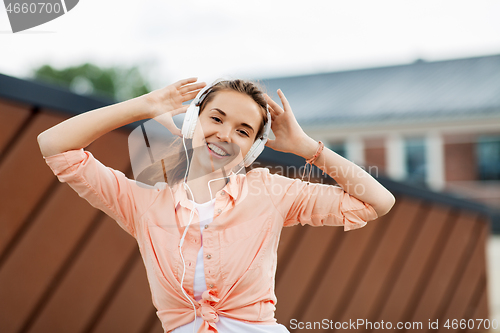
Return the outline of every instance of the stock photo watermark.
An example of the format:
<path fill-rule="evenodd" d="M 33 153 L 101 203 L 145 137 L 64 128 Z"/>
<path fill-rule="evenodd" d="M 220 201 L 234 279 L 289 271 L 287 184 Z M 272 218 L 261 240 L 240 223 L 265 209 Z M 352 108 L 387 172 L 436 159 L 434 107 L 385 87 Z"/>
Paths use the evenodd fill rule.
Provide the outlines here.
<path fill-rule="evenodd" d="M 308 182 L 310 178 L 318 180 L 318 183 L 326 185 L 330 183 L 330 179 L 360 179 L 371 176 L 378 177 L 379 173 L 378 166 L 367 166 L 369 167 L 355 165 L 346 167 L 342 166 L 330 166 L 314 167 L 303 165 L 298 167 L 293 165 L 291 166 L 280 166 L 264 165 L 257 161 L 253 163 L 254 168 L 257 167 L 272 169 L 277 175 L 279 175 L 294 179 L 300 179 Z M 335 185 L 351 194 L 358 195 L 363 195 L 366 191 L 365 186 L 358 182 L 352 182 L 348 180 L 344 183 Z M 320 190 L 327 190 L 326 186 L 325 188 L 320 188 Z"/>
<path fill-rule="evenodd" d="M 9 20 L 12 32 L 15 33 L 29 29 L 43 24 L 53 20 L 65 14 L 74 8 L 78 4 L 79 0 L 43 0 L 39 1 L 27 0 L 4 0 L 5 7 Z"/>
<path fill-rule="evenodd" d="M 483 330 L 496 329 L 500 326 L 496 319 L 491 320 L 487 319 L 465 319 L 427 320 L 427 322 L 416 321 L 412 322 L 394 322 L 381 320 L 379 321 L 370 321 L 366 319 L 358 319 L 340 322 L 328 319 L 324 319 L 320 321 L 300 321 L 296 319 L 291 319 L 289 323 L 290 329 L 297 330 L 317 330 L 321 329 L 326 330 L 408 330 L 412 331 L 425 330 L 467 330 Z"/>

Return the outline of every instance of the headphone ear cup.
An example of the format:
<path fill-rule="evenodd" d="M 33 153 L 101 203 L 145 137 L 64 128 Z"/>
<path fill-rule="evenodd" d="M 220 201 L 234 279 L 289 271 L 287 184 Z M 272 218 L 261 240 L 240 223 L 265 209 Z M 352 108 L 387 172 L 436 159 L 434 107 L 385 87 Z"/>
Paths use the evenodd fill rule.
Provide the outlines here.
<path fill-rule="evenodd" d="M 200 108 L 194 104 L 196 103 L 191 103 L 186 112 L 182 127 L 182 134 L 184 138 L 188 139 L 192 139 L 194 135 L 194 131 L 196 126 L 198 115 L 199 109 Z"/>
<path fill-rule="evenodd" d="M 211 85 L 208 85 L 203 88 L 193 100 L 187 110 L 183 123 L 181 132 L 184 138 L 189 139 L 193 139 L 195 129 L 199 115 L 200 105 L 206 95 L 204 95 L 207 91 L 213 87 L 217 82 L 215 82 Z"/>
<path fill-rule="evenodd" d="M 256 140 L 245 157 L 244 156 L 243 163 L 246 168 L 251 165 L 263 151 L 267 142 L 271 128 L 271 116 L 269 111 L 267 108 L 267 121 L 265 127 L 264 133 L 262 138 Z"/>
<path fill-rule="evenodd" d="M 265 144 L 264 143 L 262 139 L 257 139 L 254 143 L 245 157 L 243 161 L 243 163 L 245 167 L 249 167 L 262 152 L 264 149 Z"/>

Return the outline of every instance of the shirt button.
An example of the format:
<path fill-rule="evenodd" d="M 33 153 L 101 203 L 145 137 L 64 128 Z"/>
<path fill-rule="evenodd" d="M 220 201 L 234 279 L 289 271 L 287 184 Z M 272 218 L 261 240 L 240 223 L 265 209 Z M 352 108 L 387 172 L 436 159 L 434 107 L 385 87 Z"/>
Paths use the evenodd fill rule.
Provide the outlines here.
<path fill-rule="evenodd" d="M 209 284 L 209 288 L 213 288 L 214 286 L 214 284 Z"/>
<path fill-rule="evenodd" d="M 207 254 L 206 257 L 207 259 L 211 259 L 211 254 Z"/>
<path fill-rule="evenodd" d="M 207 223 L 204 227 L 206 230 L 208 228 L 208 224 Z"/>
<path fill-rule="evenodd" d="M 219 209 L 216 211 L 220 214 L 222 211 L 223 210 Z"/>
<path fill-rule="evenodd" d="M 223 190 L 221 193 L 221 195 L 225 195 L 225 191 Z"/>

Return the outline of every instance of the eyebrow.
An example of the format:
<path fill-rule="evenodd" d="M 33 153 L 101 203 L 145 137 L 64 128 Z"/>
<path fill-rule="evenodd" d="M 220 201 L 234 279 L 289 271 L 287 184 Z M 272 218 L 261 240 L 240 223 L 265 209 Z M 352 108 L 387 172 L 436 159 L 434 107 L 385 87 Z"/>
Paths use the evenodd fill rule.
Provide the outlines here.
<path fill-rule="evenodd" d="M 256 132 L 254 130 L 249 124 L 245 123 L 241 123 L 241 125 L 245 127 L 250 129 L 252 132 Z M 221 115 L 226 116 L 227 116 L 225 112 L 224 112 L 218 108 L 214 108 L 211 110 L 215 110 L 218 111 Z"/>

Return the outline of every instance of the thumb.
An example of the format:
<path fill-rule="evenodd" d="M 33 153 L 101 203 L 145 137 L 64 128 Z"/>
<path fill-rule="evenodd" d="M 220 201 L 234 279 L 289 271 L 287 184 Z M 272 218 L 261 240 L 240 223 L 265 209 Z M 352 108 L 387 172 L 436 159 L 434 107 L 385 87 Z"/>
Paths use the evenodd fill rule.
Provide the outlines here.
<path fill-rule="evenodd" d="M 265 145 L 266 146 L 272 149 L 275 149 L 273 148 L 275 145 L 275 140 L 268 139 Z"/>
<path fill-rule="evenodd" d="M 181 131 L 175 124 L 170 113 L 165 113 L 161 115 L 154 118 L 154 120 L 155 120 L 169 130 L 173 135 L 182 136 L 182 132 Z"/>
<path fill-rule="evenodd" d="M 187 110 L 189 106 L 189 104 L 187 105 L 183 105 L 179 108 L 172 111 L 170 111 L 172 117 L 182 113 L 186 113 Z"/>

